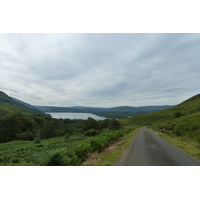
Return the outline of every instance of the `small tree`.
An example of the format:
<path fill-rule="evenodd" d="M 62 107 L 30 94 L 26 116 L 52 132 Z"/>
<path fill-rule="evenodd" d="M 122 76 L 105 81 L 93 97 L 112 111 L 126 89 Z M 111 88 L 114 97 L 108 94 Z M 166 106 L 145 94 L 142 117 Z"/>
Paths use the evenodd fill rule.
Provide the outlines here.
<path fill-rule="evenodd" d="M 113 130 L 117 130 L 122 128 L 121 124 L 120 123 L 120 122 L 115 119 L 112 119 L 109 124 L 109 129 Z"/>
<path fill-rule="evenodd" d="M 110 119 L 105 119 L 99 122 L 100 130 L 105 129 L 103 128 L 108 128 L 109 127 Z"/>
<path fill-rule="evenodd" d="M 45 121 L 44 125 L 41 130 L 40 134 L 40 138 L 42 139 L 46 139 L 51 138 L 56 136 L 55 131 L 55 127 L 51 121 Z"/>
<path fill-rule="evenodd" d="M 99 130 L 99 123 L 95 120 L 94 119 L 89 117 L 87 120 L 83 121 L 82 130 L 82 132 L 86 131 L 90 129 L 94 129 Z"/>
<path fill-rule="evenodd" d="M 176 112 L 174 116 L 174 118 L 178 118 L 182 116 L 183 115 L 179 112 Z"/>
<path fill-rule="evenodd" d="M 82 133 L 86 136 L 94 136 L 99 134 L 100 132 L 98 130 L 94 129 L 90 129 Z"/>

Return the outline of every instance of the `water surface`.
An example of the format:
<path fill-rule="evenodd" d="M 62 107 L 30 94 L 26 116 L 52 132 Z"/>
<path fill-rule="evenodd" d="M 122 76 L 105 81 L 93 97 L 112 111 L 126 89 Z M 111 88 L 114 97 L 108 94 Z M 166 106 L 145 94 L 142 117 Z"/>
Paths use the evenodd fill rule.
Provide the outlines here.
<path fill-rule="evenodd" d="M 46 112 L 46 114 L 48 114 L 52 116 L 54 118 L 61 119 L 59 118 L 64 119 L 66 118 L 71 119 L 80 119 L 85 120 L 89 118 L 87 117 L 90 117 L 96 120 L 102 120 L 106 119 L 106 118 L 98 116 L 94 114 L 90 113 L 76 113 L 64 112 L 66 113 L 58 112 Z"/>

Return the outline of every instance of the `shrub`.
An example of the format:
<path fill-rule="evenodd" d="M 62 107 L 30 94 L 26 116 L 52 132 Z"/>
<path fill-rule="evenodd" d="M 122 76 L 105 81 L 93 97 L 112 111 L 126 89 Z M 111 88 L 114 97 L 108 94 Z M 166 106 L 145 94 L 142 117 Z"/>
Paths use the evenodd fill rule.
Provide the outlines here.
<path fill-rule="evenodd" d="M 90 129 L 94 129 L 99 130 L 99 123 L 95 120 L 94 119 L 89 117 L 88 119 L 83 121 L 82 128 L 82 132 L 84 132 Z"/>
<path fill-rule="evenodd" d="M 83 131 L 84 136 L 91 136 L 89 137 L 97 135 L 100 133 L 98 130 L 94 129 L 90 129 L 88 130 L 84 132 Z"/>
<path fill-rule="evenodd" d="M 176 112 L 174 116 L 174 118 L 178 118 L 182 116 L 183 115 L 179 112 Z"/>
<path fill-rule="evenodd" d="M 35 138 L 33 142 L 36 144 L 39 144 L 41 142 L 39 138 Z"/>
<path fill-rule="evenodd" d="M 62 125 L 64 126 L 61 126 L 57 129 L 55 133 L 56 133 L 56 136 L 61 137 L 59 136 L 63 136 L 67 133 L 70 133 L 71 130 L 70 129 L 67 125 Z"/>
<path fill-rule="evenodd" d="M 64 165 L 64 161 L 62 157 L 58 151 L 57 153 L 56 153 L 51 156 L 50 157 L 44 165 L 45 166 L 60 166 Z"/>
<path fill-rule="evenodd" d="M 103 128 L 108 128 L 109 127 L 110 119 L 103 119 L 105 120 L 101 120 L 99 123 L 100 130 L 105 129 Z"/>
<path fill-rule="evenodd" d="M 68 140 L 70 135 L 67 133 L 64 135 L 64 139 L 67 140 Z"/>
<path fill-rule="evenodd" d="M 74 149 L 74 153 L 83 161 L 86 157 L 88 157 L 89 152 L 90 154 L 91 148 L 90 144 L 84 143 L 78 146 Z"/>
<path fill-rule="evenodd" d="M 51 138 L 56 136 L 55 132 L 55 128 L 54 124 L 50 121 L 45 121 L 44 125 L 41 130 L 40 133 L 40 138 L 42 139 L 46 139 Z"/>
<path fill-rule="evenodd" d="M 24 132 L 19 134 L 17 134 L 17 139 L 24 140 L 28 140 L 33 141 L 34 139 L 34 135 L 29 131 Z"/>
<path fill-rule="evenodd" d="M 112 130 L 118 130 L 122 128 L 120 122 L 115 119 L 112 119 L 109 124 L 109 129 Z"/>
<path fill-rule="evenodd" d="M 98 153 L 102 151 L 102 150 L 108 146 L 108 142 L 105 136 L 101 136 L 101 137 L 91 139 L 90 141 L 90 145 L 93 153 L 94 152 L 97 151 Z"/>
<path fill-rule="evenodd" d="M 177 135 L 178 136 L 182 136 L 184 134 L 185 130 L 185 129 L 187 126 L 187 124 L 183 123 L 178 124 L 173 130 L 173 133 Z"/>

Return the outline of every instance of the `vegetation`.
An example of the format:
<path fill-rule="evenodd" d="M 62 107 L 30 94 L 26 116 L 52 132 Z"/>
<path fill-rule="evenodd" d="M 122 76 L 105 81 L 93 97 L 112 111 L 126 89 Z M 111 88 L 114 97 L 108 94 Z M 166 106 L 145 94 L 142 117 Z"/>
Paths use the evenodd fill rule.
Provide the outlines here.
<path fill-rule="evenodd" d="M 120 123 L 115 119 L 106 119 L 101 121 L 97 121 L 91 118 L 84 120 L 55 119 L 48 115 L 40 114 L 34 114 L 25 109 L 21 110 L 18 108 L 24 108 L 17 105 L 20 102 L 15 103 L 13 99 L 2 93 L 0 102 L 2 114 L 0 117 L 0 161 L 1 165 L 26 165 L 47 166 L 80 165 L 91 153 L 96 152 L 100 153 L 104 149 L 114 142 L 118 141 L 123 135 L 128 133 L 131 129 L 123 129 Z"/>
<path fill-rule="evenodd" d="M 198 160 L 200 160 L 200 152 L 199 148 L 200 150 L 199 142 L 194 140 L 188 139 L 184 137 L 177 137 L 176 135 L 163 133 L 158 131 L 155 131 L 155 128 L 153 131 L 158 133 L 158 135 L 162 137 L 175 146 L 181 149 L 188 154 L 194 158 Z"/>
<path fill-rule="evenodd" d="M 0 117 L 5 116 L 7 114 L 11 114 L 15 113 L 20 112 L 24 114 L 37 114 L 44 115 L 44 113 L 38 110 L 30 108 L 16 101 L 12 98 L 10 97 L 6 94 L 1 91 L 0 92 Z"/>
<path fill-rule="evenodd" d="M 107 119 L 99 121 L 89 118 L 85 120 L 54 119 L 50 116 L 26 106 L 26 103 L 21 104 L 19 100 L 15 101 L 4 93 L 0 92 L 0 165 L 44 165 L 48 166 L 67 165 L 79 165 L 88 158 L 90 154 L 95 152 L 99 155 L 106 148 L 110 145 L 117 142 L 122 138 L 119 148 L 115 151 L 101 157 L 101 162 L 93 165 L 111 165 L 118 157 L 127 144 L 131 142 L 130 137 L 134 131 L 130 132 L 133 128 L 141 126 L 147 126 L 157 131 L 160 135 L 168 140 L 175 145 L 187 152 L 195 158 L 199 159 L 200 153 L 200 95 L 197 95 L 176 106 L 150 113 L 139 115 L 130 118 L 118 119 Z M 131 107 L 116 107 L 114 112 L 127 112 Z M 86 109 L 81 107 L 82 111 Z M 92 110 L 94 108 L 86 108 Z M 113 113 L 113 110 L 108 111 Z"/>
<path fill-rule="evenodd" d="M 137 132 L 138 132 L 139 129 L 138 128 L 136 129 L 132 128 L 132 129 L 129 133 L 125 134 L 120 138 L 118 142 L 114 143 L 110 146 L 104 150 L 100 153 L 97 153 L 97 152 L 90 155 L 81 165 L 86 166 L 114 166 L 112 165 L 122 166 L 124 165 L 125 159 L 122 159 L 121 161 L 121 157 L 124 158 L 124 154 L 127 155 L 128 155 L 129 152 L 128 149 L 134 140 Z"/>
<path fill-rule="evenodd" d="M 146 114 L 137 116 L 130 118 L 122 119 L 118 120 L 125 126 L 130 125 L 135 125 L 146 126 L 150 127 L 154 130 L 159 132 L 162 136 L 169 140 L 173 144 L 174 144 L 199 160 L 200 152 L 200 98 L 200 94 L 185 101 L 178 105 L 164 110 Z M 191 151 L 189 150 L 194 149 Z"/>
<path fill-rule="evenodd" d="M 131 118 L 121 119 L 120 122 L 126 124 L 138 124 L 143 126 L 144 125 L 148 125 L 161 123 L 165 123 L 170 120 L 173 120 L 176 116 L 174 115 L 177 115 L 177 112 L 181 113 L 182 116 L 187 116 L 200 112 L 200 94 L 191 98 L 176 106 L 175 106 L 162 110 L 146 114 L 135 116 Z"/>
<path fill-rule="evenodd" d="M 48 139 L 42 139 L 38 141 L 25 141 L 17 140 L 5 143 L 0 143 L 0 165 L 7 166 L 15 165 L 20 166 L 66 166 L 73 166 L 80 165 L 91 153 L 96 152 L 100 153 L 104 149 L 114 142 L 118 141 L 118 139 L 124 135 L 129 133 L 131 129 L 120 129 L 122 130 L 115 131 L 103 130 L 98 136 L 94 136 L 88 137 L 82 134 L 76 135 L 70 135 L 66 141 L 65 137 L 55 137 Z"/>

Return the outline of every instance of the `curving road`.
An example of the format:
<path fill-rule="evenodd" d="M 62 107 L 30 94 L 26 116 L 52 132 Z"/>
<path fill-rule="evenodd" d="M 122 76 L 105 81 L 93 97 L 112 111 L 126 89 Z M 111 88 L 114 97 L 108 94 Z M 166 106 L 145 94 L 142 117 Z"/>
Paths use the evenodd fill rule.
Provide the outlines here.
<path fill-rule="evenodd" d="M 179 149 L 172 145 L 164 139 L 159 136 L 155 133 L 144 127 L 142 127 L 139 131 L 135 140 L 132 146 L 129 154 L 125 162 L 125 166 L 200 166 L 200 162 L 191 157 L 190 156 Z"/>

